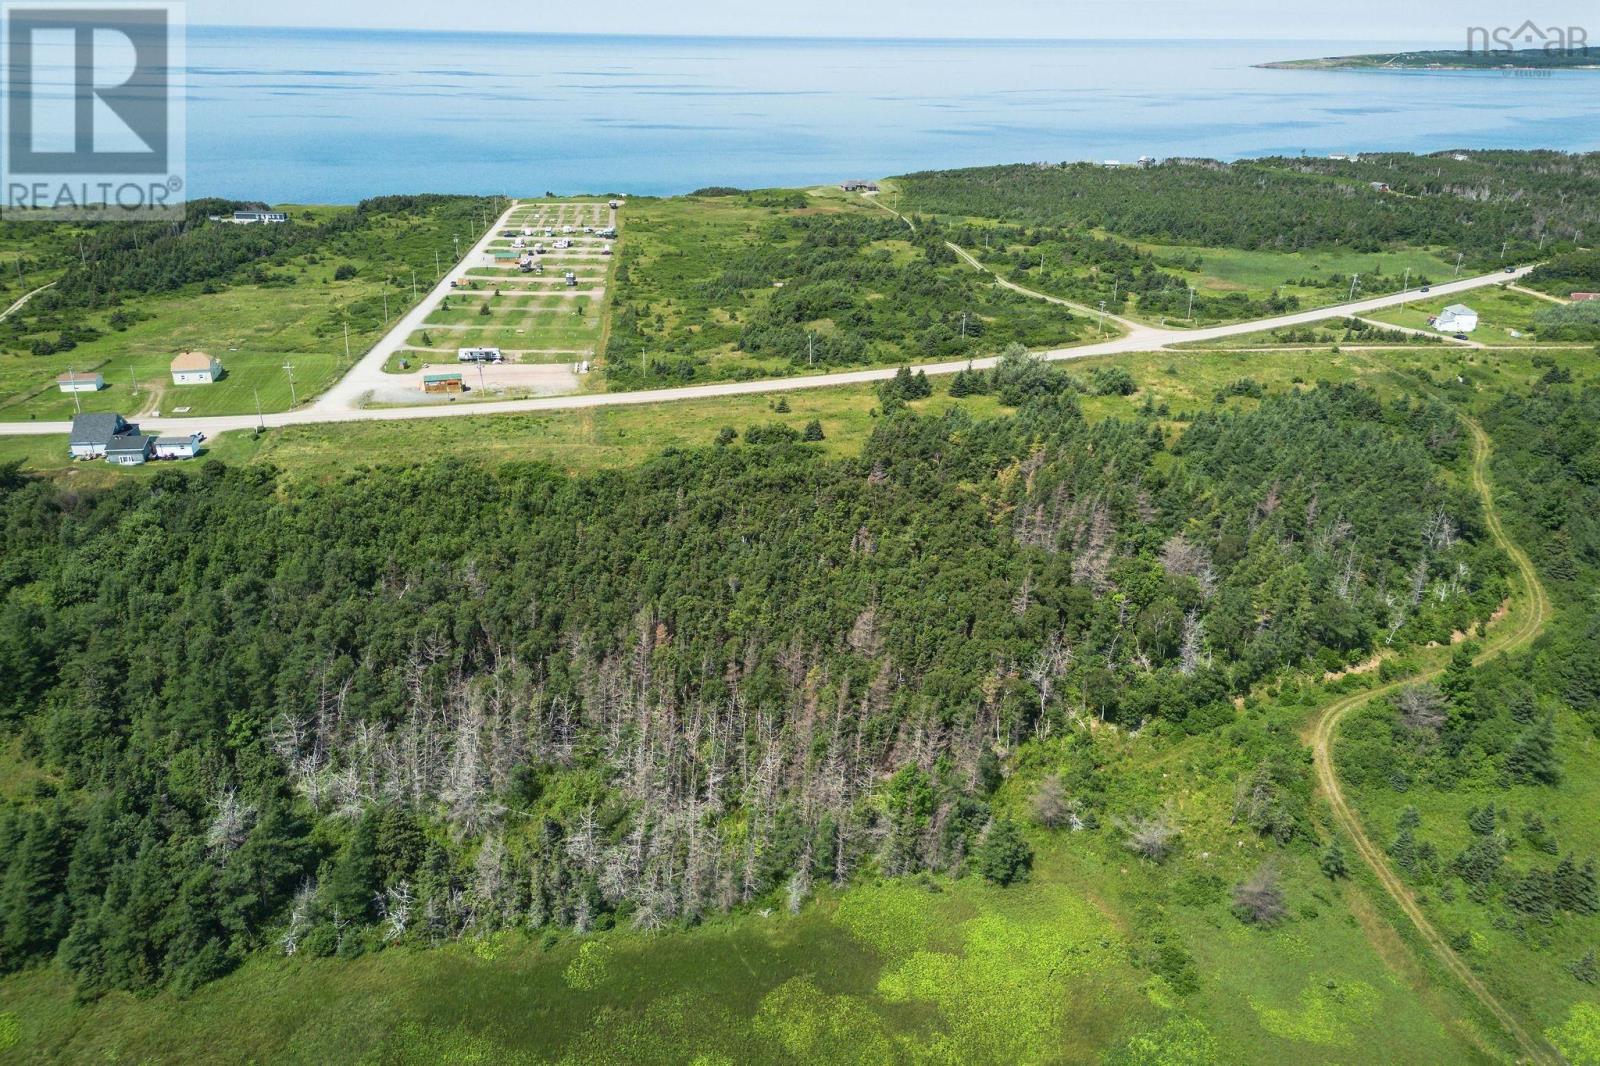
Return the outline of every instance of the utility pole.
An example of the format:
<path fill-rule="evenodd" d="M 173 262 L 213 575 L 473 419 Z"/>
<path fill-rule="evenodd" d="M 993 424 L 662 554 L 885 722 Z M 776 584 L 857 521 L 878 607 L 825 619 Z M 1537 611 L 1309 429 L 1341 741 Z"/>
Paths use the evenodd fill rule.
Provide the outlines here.
<path fill-rule="evenodd" d="M 413 267 L 411 271 L 411 276 L 413 292 L 413 301 L 414 303 L 418 300 L 416 273 Z"/>
<path fill-rule="evenodd" d="M 961 329 L 960 334 L 962 339 L 965 340 L 967 333 L 967 325 L 968 313 L 963 310 L 961 321 Z"/>
<path fill-rule="evenodd" d="M 1102 300 L 1099 304 L 1100 315 L 1099 330 L 1099 334 L 1102 338 L 1105 333 L 1105 323 L 1106 301 Z"/>
<path fill-rule="evenodd" d="M 384 324 L 387 326 L 389 322 L 388 289 L 392 281 L 392 276 L 386 276 L 385 288 L 383 292 L 384 312 Z"/>
<path fill-rule="evenodd" d="M 1460 272 L 1464 255 L 1464 252 L 1458 252 L 1458 255 L 1453 276 L 1455 277 L 1459 277 Z"/>
<path fill-rule="evenodd" d="M 81 414 L 81 404 L 77 390 L 76 383 L 76 376 L 74 368 L 69 366 L 68 371 L 68 375 L 73 385 L 73 389 L 72 394 L 74 402 L 75 412 Z"/>
<path fill-rule="evenodd" d="M 257 409 L 258 419 L 258 428 L 257 433 L 264 432 L 264 419 L 258 388 L 253 386 L 252 389 Z"/>
<path fill-rule="evenodd" d="M 436 267 L 436 277 L 440 280 L 444 279 L 440 263 L 440 257 L 437 248 L 435 253 Z"/>
<path fill-rule="evenodd" d="M 282 368 L 286 371 L 291 391 L 291 408 L 297 406 L 297 397 L 292 372 L 294 368 L 291 362 L 286 361 Z"/>
<path fill-rule="evenodd" d="M 351 357 L 347 319 L 343 324 L 343 330 L 345 357 L 347 364 Z"/>
<path fill-rule="evenodd" d="M 1187 320 L 1192 321 L 1193 317 L 1193 306 L 1195 290 L 1192 286 L 1188 286 L 1188 307 Z"/>
<path fill-rule="evenodd" d="M 129 372 L 130 370 L 131 394 L 137 396 L 139 390 L 133 366 L 130 363 Z"/>
<path fill-rule="evenodd" d="M 1502 262 L 1504 261 L 1509 242 L 1508 240 L 1504 240 L 1502 244 L 1501 254 L 1500 255 Z"/>
<path fill-rule="evenodd" d="M 1348 301 L 1354 301 L 1360 275 L 1356 274 L 1352 276 L 1350 292 L 1348 297 Z"/>
<path fill-rule="evenodd" d="M 808 333 L 808 368 L 814 366 L 814 333 Z"/>

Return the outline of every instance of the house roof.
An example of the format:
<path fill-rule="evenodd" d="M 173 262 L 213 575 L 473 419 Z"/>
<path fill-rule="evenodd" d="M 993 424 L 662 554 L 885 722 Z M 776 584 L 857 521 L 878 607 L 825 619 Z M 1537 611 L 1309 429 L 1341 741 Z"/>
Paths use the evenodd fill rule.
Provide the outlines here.
<path fill-rule="evenodd" d="M 188 446 L 197 443 L 194 434 L 183 436 L 162 436 L 155 439 L 156 446 Z"/>
<path fill-rule="evenodd" d="M 455 380 L 462 380 L 462 374 L 458 372 L 446 373 L 424 375 L 424 382 L 428 383 L 443 382 Z"/>
<path fill-rule="evenodd" d="M 217 361 L 207 353 L 198 351 L 182 352 L 171 361 L 171 370 L 175 372 L 186 371 L 197 371 L 210 370 Z"/>
<path fill-rule="evenodd" d="M 116 454 L 137 452 L 141 453 L 148 450 L 154 438 L 138 434 L 126 434 L 113 437 L 106 447 L 107 454 Z"/>
<path fill-rule="evenodd" d="M 57 383 L 90 382 L 103 380 L 103 376 L 98 373 L 90 373 L 82 372 L 78 373 L 67 372 L 58 375 L 56 379 Z"/>
<path fill-rule="evenodd" d="M 114 413 L 82 413 L 74 416 L 69 441 L 70 445 L 98 445 L 103 446 L 109 444 L 125 426 L 121 416 Z"/>
<path fill-rule="evenodd" d="M 1463 304 L 1455 304 L 1444 307 L 1444 313 L 1450 314 L 1458 316 L 1465 315 L 1476 315 L 1475 311 Z"/>

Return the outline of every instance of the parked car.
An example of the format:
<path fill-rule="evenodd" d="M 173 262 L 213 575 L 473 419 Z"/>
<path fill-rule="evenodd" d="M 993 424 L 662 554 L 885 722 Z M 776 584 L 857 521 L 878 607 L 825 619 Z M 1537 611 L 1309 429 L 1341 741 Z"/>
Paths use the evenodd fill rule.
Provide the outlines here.
<path fill-rule="evenodd" d="M 1431 291 L 1431 286 L 1425 285 L 1420 287 L 1420 292 L 1425 294 Z"/>

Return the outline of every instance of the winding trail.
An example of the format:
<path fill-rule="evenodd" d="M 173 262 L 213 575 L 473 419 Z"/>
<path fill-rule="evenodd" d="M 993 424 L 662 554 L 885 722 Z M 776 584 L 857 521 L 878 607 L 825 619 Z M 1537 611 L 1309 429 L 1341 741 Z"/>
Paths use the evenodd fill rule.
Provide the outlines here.
<path fill-rule="evenodd" d="M 1433 679 L 1444 671 L 1442 666 L 1335 700 L 1318 713 L 1308 731 L 1318 785 L 1327 800 L 1334 819 L 1387 894 L 1412 923 L 1430 952 L 1504 1028 L 1516 1043 L 1522 1060 L 1554 1066 L 1564 1060 L 1542 1040 L 1527 1030 L 1462 959 L 1426 915 L 1415 896 L 1391 866 L 1382 848 L 1373 842 L 1343 790 L 1334 763 L 1334 747 L 1340 725 L 1350 713 L 1405 686 Z M 1552 613 L 1548 596 L 1529 557 L 1507 534 L 1495 503 L 1487 468 L 1492 452 L 1491 440 L 1478 422 L 1457 409 L 1456 413 L 1473 437 L 1472 484 L 1483 503 L 1490 537 L 1512 560 L 1518 572 L 1525 609 L 1514 625 L 1494 632 L 1475 661 L 1479 661 L 1526 646 L 1540 633 Z"/>
<path fill-rule="evenodd" d="M 56 282 L 51 282 L 23 295 L 0 314 L 0 322 L 4 320 L 27 304 L 32 298 L 54 286 Z"/>

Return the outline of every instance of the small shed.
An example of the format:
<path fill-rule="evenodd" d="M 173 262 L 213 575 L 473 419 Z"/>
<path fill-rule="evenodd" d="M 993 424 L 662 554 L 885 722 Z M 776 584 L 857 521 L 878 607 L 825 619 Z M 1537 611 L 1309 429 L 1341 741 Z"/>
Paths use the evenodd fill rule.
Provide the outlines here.
<path fill-rule="evenodd" d="M 1600 293 L 1594 292 L 1572 292 L 1570 295 L 1571 300 L 1575 302 L 1583 302 L 1600 299 Z"/>
<path fill-rule="evenodd" d="M 105 460 L 116 465 L 132 466 L 144 464 L 152 455 L 154 438 L 136 433 L 130 433 L 115 437 L 105 448 Z"/>
<path fill-rule="evenodd" d="M 155 459 L 191 459 L 199 455 L 201 435 L 197 433 L 192 433 L 186 436 L 162 436 L 155 439 L 153 448 Z"/>
<path fill-rule="evenodd" d="M 453 393 L 464 393 L 464 386 L 463 375 L 458 372 L 424 374 L 423 383 L 423 391 L 430 394 Z"/>
<path fill-rule="evenodd" d="M 200 384 L 212 384 L 222 375 L 222 367 L 219 361 L 208 353 L 197 351 L 182 352 L 171 361 L 170 368 L 173 381 L 177 385 Z"/>
<path fill-rule="evenodd" d="M 56 379 L 60 392 L 67 393 L 97 392 L 105 387 L 103 374 L 97 373 L 75 373 L 69 372 L 58 375 Z"/>

